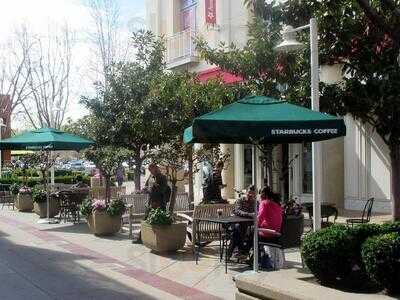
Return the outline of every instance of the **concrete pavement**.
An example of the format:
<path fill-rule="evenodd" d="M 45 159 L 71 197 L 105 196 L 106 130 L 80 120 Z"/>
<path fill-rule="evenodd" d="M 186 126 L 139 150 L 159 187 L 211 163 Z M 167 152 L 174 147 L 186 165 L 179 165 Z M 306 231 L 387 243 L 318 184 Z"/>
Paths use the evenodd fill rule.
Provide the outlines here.
<path fill-rule="evenodd" d="M 189 248 L 176 254 L 160 255 L 153 253 L 143 245 L 132 244 L 125 233 L 103 239 L 90 234 L 86 224 L 37 224 L 38 217 L 32 213 L 22 213 L 4 208 L 0 213 L 0 299 L 111 299 L 115 297 L 119 299 L 234 299 L 235 287 L 232 276 L 243 270 L 243 266 L 233 265 L 225 275 L 223 264 L 219 262 L 216 250 L 210 248 L 201 258 L 197 266 Z"/>

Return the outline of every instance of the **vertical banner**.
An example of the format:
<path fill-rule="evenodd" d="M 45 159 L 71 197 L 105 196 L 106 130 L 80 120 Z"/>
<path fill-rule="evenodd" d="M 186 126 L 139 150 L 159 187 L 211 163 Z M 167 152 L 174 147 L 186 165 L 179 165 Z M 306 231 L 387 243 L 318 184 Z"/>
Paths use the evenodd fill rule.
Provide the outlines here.
<path fill-rule="evenodd" d="M 205 0 L 205 14 L 206 24 L 211 25 L 215 25 L 216 23 L 216 0 Z"/>

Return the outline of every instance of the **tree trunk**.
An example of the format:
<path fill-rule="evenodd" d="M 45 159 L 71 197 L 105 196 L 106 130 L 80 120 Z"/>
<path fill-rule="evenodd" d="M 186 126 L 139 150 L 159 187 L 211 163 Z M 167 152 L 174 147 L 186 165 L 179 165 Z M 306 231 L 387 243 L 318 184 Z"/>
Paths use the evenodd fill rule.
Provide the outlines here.
<path fill-rule="evenodd" d="M 194 195 L 193 176 L 193 150 L 192 146 L 189 146 L 188 149 L 188 193 L 189 203 L 194 203 Z"/>
<path fill-rule="evenodd" d="M 135 168 L 134 171 L 134 178 L 135 190 L 136 192 L 141 190 L 141 170 L 143 162 L 143 160 L 140 155 L 140 149 L 136 149 L 138 150 L 135 150 L 134 163 Z"/>
<path fill-rule="evenodd" d="M 392 203 L 392 215 L 394 221 L 400 221 L 400 145 L 396 144 L 390 146 L 391 168 L 391 175 Z"/>
<path fill-rule="evenodd" d="M 170 213 L 173 213 L 175 204 L 176 203 L 177 191 L 177 182 L 175 181 L 171 181 L 172 186 L 170 200 L 169 209 Z"/>
<path fill-rule="evenodd" d="M 105 198 L 106 204 L 108 204 L 110 200 L 111 193 L 110 192 L 111 182 L 111 178 L 109 176 L 105 176 L 105 181 L 106 179 L 105 186 L 106 184 L 105 189 Z"/>

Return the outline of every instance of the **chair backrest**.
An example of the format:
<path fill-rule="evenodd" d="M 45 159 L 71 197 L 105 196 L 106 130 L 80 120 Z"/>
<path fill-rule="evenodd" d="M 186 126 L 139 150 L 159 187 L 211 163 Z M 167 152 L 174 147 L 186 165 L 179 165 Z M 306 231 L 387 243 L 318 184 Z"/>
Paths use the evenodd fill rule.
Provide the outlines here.
<path fill-rule="evenodd" d="M 174 210 L 176 212 L 180 212 L 192 210 L 190 208 L 189 198 L 187 193 L 178 193 L 176 197 L 176 200 Z M 171 203 L 170 201 L 169 203 Z"/>
<path fill-rule="evenodd" d="M 283 213 L 281 232 L 281 236 L 279 240 L 281 245 L 285 248 L 290 248 L 297 247 L 301 245 L 301 237 L 303 233 L 304 229 L 304 217 L 302 214 L 298 216 L 287 216 Z"/>
<path fill-rule="evenodd" d="M 132 210 L 133 214 L 144 214 L 146 210 L 146 206 L 148 202 L 148 194 L 131 194 L 129 195 L 121 195 L 121 198 L 124 200 L 125 204 L 130 204 L 134 207 L 133 208 Z"/>
<path fill-rule="evenodd" d="M 206 217 L 218 217 L 218 210 L 222 208 L 222 216 L 231 216 L 234 208 L 234 204 L 206 204 L 204 205 L 199 205 L 194 207 L 193 217 L 194 221 L 199 218 Z M 202 242 L 218 240 L 219 238 L 219 225 L 215 223 L 205 222 L 200 222 L 197 227 L 193 227 L 193 237 L 196 238 L 196 234 L 200 234 Z M 196 222 L 193 223 L 196 224 Z"/>
<path fill-rule="evenodd" d="M 374 202 L 374 198 L 372 197 L 373 198 L 369 198 L 366 203 L 363 210 L 362 218 L 363 222 L 364 220 L 368 222 L 369 222 L 371 217 L 373 204 Z"/>

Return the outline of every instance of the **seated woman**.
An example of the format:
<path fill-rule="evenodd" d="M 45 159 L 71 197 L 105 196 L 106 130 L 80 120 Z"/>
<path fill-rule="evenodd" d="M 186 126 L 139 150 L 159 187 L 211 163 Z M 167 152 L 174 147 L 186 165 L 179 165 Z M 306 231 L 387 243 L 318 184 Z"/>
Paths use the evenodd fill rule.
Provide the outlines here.
<path fill-rule="evenodd" d="M 258 214 L 258 225 L 261 230 L 263 228 L 273 230 L 280 233 L 282 224 L 283 210 L 280 204 L 280 198 L 278 194 L 273 193 L 269 187 L 264 187 L 261 193 L 261 200 L 259 209 Z M 276 239 L 276 235 L 270 232 L 262 231 L 262 230 L 259 233 L 260 240 L 266 240 L 270 241 Z"/>
<path fill-rule="evenodd" d="M 250 185 L 247 189 L 247 195 L 236 200 L 235 205 L 233 212 L 234 215 L 242 217 L 250 218 L 254 218 L 254 201 L 256 201 L 256 193 L 254 185 Z M 246 224 L 235 224 L 232 228 L 232 234 L 231 239 L 228 250 L 228 257 L 230 258 L 237 246 L 239 254 L 246 255 L 249 249 L 245 247 L 244 242 L 249 235 L 248 228 L 249 226 Z"/>

